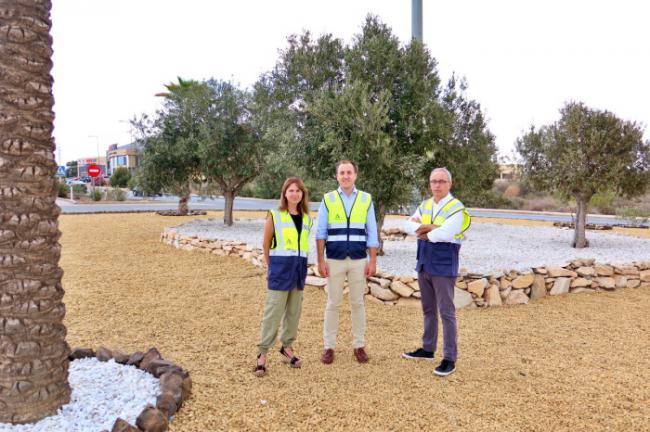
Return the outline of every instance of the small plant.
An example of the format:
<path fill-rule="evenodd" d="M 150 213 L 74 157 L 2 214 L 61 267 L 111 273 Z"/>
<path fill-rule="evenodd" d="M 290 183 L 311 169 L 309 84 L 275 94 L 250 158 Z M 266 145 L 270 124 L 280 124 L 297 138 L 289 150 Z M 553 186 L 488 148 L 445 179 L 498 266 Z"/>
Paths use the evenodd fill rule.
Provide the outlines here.
<path fill-rule="evenodd" d="M 111 200 L 118 201 L 125 201 L 126 197 L 126 193 L 121 189 L 117 187 L 114 187 L 110 192 L 109 196 Z"/>
<path fill-rule="evenodd" d="M 625 221 L 628 225 L 640 227 L 646 225 L 650 220 L 650 212 L 635 208 L 623 208 L 616 211 L 617 219 Z"/>
<path fill-rule="evenodd" d="M 600 212 L 604 214 L 614 214 L 614 203 L 615 195 L 614 191 L 608 190 L 600 191 L 593 195 L 590 201 L 590 206 L 597 208 Z"/>
<path fill-rule="evenodd" d="M 68 198 L 69 192 L 69 186 L 64 183 L 59 183 L 58 186 L 58 197 L 63 198 Z"/>
<path fill-rule="evenodd" d="M 102 191 L 97 188 L 93 188 L 90 194 L 90 198 L 94 201 L 100 201 L 102 197 Z"/>
<path fill-rule="evenodd" d="M 87 193 L 87 189 L 86 185 L 80 184 L 76 184 L 72 186 L 72 190 L 74 194 L 75 197 L 86 194 Z"/>

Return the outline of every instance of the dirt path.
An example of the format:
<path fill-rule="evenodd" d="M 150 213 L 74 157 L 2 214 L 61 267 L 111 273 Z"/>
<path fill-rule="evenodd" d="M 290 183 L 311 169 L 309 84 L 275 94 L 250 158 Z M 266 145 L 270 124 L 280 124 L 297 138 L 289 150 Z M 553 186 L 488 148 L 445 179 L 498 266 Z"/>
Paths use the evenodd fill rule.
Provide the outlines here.
<path fill-rule="evenodd" d="M 460 356 L 457 373 L 444 380 L 432 376 L 432 364 L 409 362 L 400 358 L 401 351 L 418 347 L 422 323 L 419 309 L 366 304 L 368 318 L 367 343 L 371 361 L 366 366 L 355 363 L 351 352 L 349 305 L 342 308 L 336 363 L 326 367 L 319 362 L 325 293 L 317 290 L 307 290 L 296 348 L 305 366 L 296 371 L 281 364 L 278 352 L 271 353 L 268 376 L 260 380 L 251 374 L 265 290 L 264 273 L 239 259 L 176 250 L 159 242 L 161 229 L 194 219 L 155 216 L 151 214 L 61 215 L 63 284 L 66 291 L 68 341 L 71 346 L 100 346 L 132 352 L 155 346 L 167 357 L 191 371 L 195 384 L 192 398 L 171 423 L 170 431 L 263 430 L 347 430 L 526 431 L 597 430 L 631 431 L 650 430 L 650 289 L 634 289 L 548 298 L 526 306 L 458 311 Z M 247 212 L 243 217 L 261 217 Z"/>

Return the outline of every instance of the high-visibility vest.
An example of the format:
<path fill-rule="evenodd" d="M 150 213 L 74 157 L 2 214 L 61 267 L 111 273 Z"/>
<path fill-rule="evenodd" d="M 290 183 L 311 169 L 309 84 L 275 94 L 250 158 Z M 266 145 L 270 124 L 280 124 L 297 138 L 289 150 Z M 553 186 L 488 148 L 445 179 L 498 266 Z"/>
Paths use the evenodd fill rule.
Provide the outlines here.
<path fill-rule="evenodd" d="M 269 252 L 269 256 L 294 256 L 307 257 L 309 250 L 309 238 L 313 222 L 309 214 L 303 214 L 302 229 L 300 236 L 289 212 L 282 210 L 269 210 L 272 216 L 274 227 L 275 242 Z"/>
<path fill-rule="evenodd" d="M 367 241 L 366 223 L 369 209 L 372 203 L 372 198 L 370 194 L 358 190 L 357 194 L 349 215 L 346 212 L 344 204 L 338 190 L 327 193 L 324 198 L 324 201 L 328 211 L 327 231 L 326 250 L 328 258 L 337 259 L 344 259 L 347 257 L 354 259 L 361 259 L 366 257 Z"/>
<path fill-rule="evenodd" d="M 463 234 L 469 227 L 471 223 L 471 217 L 462 203 L 458 199 L 453 198 L 446 204 L 434 215 L 433 210 L 434 205 L 433 198 L 431 198 L 422 202 L 419 208 L 421 215 L 421 220 L 422 224 L 433 224 L 440 226 L 450 217 L 459 212 L 462 212 L 463 216 L 463 221 L 460 232 L 454 236 L 458 240 L 463 240 Z"/>

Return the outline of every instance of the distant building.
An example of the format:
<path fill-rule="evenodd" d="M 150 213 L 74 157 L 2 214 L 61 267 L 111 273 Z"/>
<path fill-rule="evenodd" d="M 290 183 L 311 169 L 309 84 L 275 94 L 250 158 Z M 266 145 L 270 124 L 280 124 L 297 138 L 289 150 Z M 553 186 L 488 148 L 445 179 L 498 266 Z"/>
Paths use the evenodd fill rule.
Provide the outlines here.
<path fill-rule="evenodd" d="M 141 157 L 141 146 L 137 143 L 132 143 L 121 146 L 114 144 L 110 145 L 107 153 L 108 163 L 108 175 L 111 176 L 116 169 L 120 167 L 125 167 L 131 172 L 135 170 L 140 165 Z"/>
<path fill-rule="evenodd" d="M 499 174 L 499 180 L 517 180 L 521 178 L 523 166 L 519 164 L 498 164 Z"/>

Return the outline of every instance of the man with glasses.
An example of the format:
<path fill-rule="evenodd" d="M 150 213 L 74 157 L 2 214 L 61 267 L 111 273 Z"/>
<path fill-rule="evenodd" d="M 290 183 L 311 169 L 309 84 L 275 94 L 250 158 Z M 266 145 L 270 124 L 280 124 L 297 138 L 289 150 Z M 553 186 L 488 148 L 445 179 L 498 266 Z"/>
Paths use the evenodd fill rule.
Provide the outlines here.
<path fill-rule="evenodd" d="M 438 335 L 438 311 L 443 325 L 443 360 L 433 372 L 439 376 L 446 376 L 456 371 L 457 347 L 457 330 L 455 308 L 453 301 L 455 281 L 458 275 L 459 261 L 459 252 L 464 231 L 470 226 L 470 217 L 463 204 L 451 195 L 452 175 L 446 168 L 436 168 L 431 172 L 429 180 L 432 197 L 422 202 L 416 211 L 405 224 L 406 231 L 417 236 L 417 260 L 416 269 L 418 276 L 424 320 L 424 329 L 421 347 L 414 351 L 402 353 L 403 358 L 433 361 Z"/>

